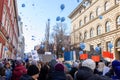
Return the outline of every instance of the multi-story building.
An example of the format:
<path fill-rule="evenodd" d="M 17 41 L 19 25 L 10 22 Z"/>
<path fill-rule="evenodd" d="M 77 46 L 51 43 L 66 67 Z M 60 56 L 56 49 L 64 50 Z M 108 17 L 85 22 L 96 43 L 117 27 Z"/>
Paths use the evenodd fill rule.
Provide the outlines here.
<path fill-rule="evenodd" d="M 73 11 L 69 16 L 69 17 L 71 20 L 71 45 L 74 47 L 79 47 L 79 44 L 84 41 L 84 42 L 86 46 L 85 50 L 89 52 L 92 47 L 95 48 L 96 46 L 100 46 L 103 52 L 104 51 L 110 51 L 108 44 L 111 42 L 113 45 L 113 49 L 112 47 L 111 51 L 114 55 L 116 59 L 120 59 L 120 0 L 82 0 L 82 1 Z"/>
<path fill-rule="evenodd" d="M 23 34 L 23 22 L 21 20 L 20 15 L 18 18 L 18 22 L 19 32 L 18 45 L 17 55 L 21 56 L 23 59 L 25 47 L 23 46 L 25 46 L 25 42 Z"/>
<path fill-rule="evenodd" d="M 17 4 L 16 0 L 0 0 L 0 58 L 13 58 L 16 53 L 17 53 L 18 41 L 19 32 L 18 27 L 18 17 L 17 8 Z"/>

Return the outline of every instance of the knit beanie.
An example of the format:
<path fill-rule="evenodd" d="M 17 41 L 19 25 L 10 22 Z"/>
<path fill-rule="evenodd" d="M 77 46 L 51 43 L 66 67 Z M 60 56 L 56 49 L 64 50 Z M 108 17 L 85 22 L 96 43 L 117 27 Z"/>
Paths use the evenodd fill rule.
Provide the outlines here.
<path fill-rule="evenodd" d="M 35 65 L 30 65 L 27 72 L 28 75 L 32 76 L 36 74 L 39 74 L 39 70 L 37 66 Z"/>
<path fill-rule="evenodd" d="M 82 66 L 88 67 L 89 68 L 93 70 L 94 70 L 96 66 L 95 62 L 91 59 L 86 59 L 86 60 L 82 62 Z"/>
<path fill-rule="evenodd" d="M 64 71 L 64 65 L 60 63 L 57 63 L 55 66 L 55 70 L 58 71 Z"/>
<path fill-rule="evenodd" d="M 120 61 L 116 60 L 115 59 L 112 63 L 113 70 L 116 66 L 120 66 Z"/>

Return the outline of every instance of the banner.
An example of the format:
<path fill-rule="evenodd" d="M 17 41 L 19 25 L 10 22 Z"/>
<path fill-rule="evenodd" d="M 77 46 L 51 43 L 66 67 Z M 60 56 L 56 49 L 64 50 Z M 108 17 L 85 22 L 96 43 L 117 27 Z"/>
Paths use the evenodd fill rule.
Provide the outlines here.
<path fill-rule="evenodd" d="M 100 56 L 96 55 L 98 56 L 92 56 L 92 60 L 96 61 L 94 62 L 99 62 L 100 60 Z"/>
<path fill-rule="evenodd" d="M 103 51 L 102 57 L 103 56 L 105 58 L 109 58 L 113 59 L 114 57 L 113 58 L 113 53 L 111 53 L 107 51 Z"/>
<path fill-rule="evenodd" d="M 73 52 L 71 51 L 67 51 L 69 52 L 64 52 L 64 60 L 67 61 L 73 60 Z"/>
<path fill-rule="evenodd" d="M 88 54 L 80 54 L 80 59 L 82 59 L 83 60 L 88 58 Z"/>

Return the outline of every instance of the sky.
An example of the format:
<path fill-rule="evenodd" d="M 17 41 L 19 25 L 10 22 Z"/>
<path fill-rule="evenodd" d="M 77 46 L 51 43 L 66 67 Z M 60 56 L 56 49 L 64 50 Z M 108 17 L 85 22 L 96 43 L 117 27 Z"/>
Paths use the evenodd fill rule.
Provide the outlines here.
<path fill-rule="evenodd" d="M 52 31 L 53 26 L 57 24 L 55 23 L 59 23 L 56 21 L 56 17 L 58 16 L 63 17 L 65 17 L 65 19 L 64 23 L 68 24 L 67 25 L 67 32 L 70 33 L 70 22 L 71 22 L 69 18 L 68 17 L 69 14 L 80 4 L 81 0 L 17 0 L 18 8 L 18 13 L 20 16 L 23 23 L 23 34 L 25 38 L 25 53 L 28 52 L 29 52 L 34 49 L 34 46 L 41 43 L 44 39 L 45 33 L 46 24 L 48 19 L 50 19 L 50 28 Z M 64 3 L 65 7 L 62 11 L 60 7 L 62 3 L 63 5 Z M 32 40 L 32 37 L 33 35 L 35 40 Z"/>

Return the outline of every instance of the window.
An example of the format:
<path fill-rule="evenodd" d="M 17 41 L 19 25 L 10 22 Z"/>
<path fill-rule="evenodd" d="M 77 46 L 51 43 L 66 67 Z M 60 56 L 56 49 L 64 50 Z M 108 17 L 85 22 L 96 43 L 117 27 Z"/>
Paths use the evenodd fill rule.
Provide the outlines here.
<path fill-rule="evenodd" d="M 107 21 L 105 26 L 106 32 L 109 32 L 110 30 L 110 23 L 111 22 Z"/>
<path fill-rule="evenodd" d="M 90 19 L 91 21 L 94 17 L 93 13 L 90 13 Z"/>
<path fill-rule="evenodd" d="M 105 10 L 106 12 L 109 8 L 110 7 L 109 2 L 105 2 L 104 8 L 105 6 Z"/>
<path fill-rule="evenodd" d="M 106 44 L 107 50 L 108 51 L 110 52 L 109 43 L 111 43 L 109 40 Z"/>
<path fill-rule="evenodd" d="M 97 35 L 100 35 L 101 33 L 101 26 L 98 26 L 97 29 Z"/>
<path fill-rule="evenodd" d="M 120 39 L 118 39 L 117 43 L 117 47 L 120 47 Z"/>
<path fill-rule="evenodd" d="M 93 28 L 91 28 L 90 33 L 90 37 L 93 37 Z"/>
<path fill-rule="evenodd" d="M 87 39 L 87 32 L 85 32 L 84 35 L 84 39 Z"/>
<path fill-rule="evenodd" d="M 96 15 L 99 16 L 101 14 L 101 10 L 99 6 L 96 10 Z"/>
<path fill-rule="evenodd" d="M 82 25 L 82 21 L 80 19 L 79 24 L 80 28 Z"/>
<path fill-rule="evenodd" d="M 117 5 L 120 1 L 120 0 L 115 0 L 115 2 Z"/>
<path fill-rule="evenodd" d="M 117 19 L 117 25 L 120 26 L 120 16 L 118 16 Z"/>
<path fill-rule="evenodd" d="M 86 24 L 87 18 L 86 16 L 84 19 L 84 24 Z"/>
<path fill-rule="evenodd" d="M 83 40 L 82 39 L 82 34 L 80 32 L 79 37 L 79 41 Z"/>
<path fill-rule="evenodd" d="M 90 45 L 90 51 L 94 51 L 94 45 Z"/>

